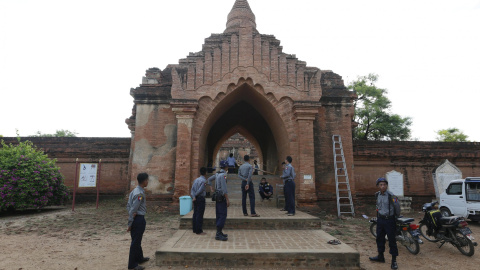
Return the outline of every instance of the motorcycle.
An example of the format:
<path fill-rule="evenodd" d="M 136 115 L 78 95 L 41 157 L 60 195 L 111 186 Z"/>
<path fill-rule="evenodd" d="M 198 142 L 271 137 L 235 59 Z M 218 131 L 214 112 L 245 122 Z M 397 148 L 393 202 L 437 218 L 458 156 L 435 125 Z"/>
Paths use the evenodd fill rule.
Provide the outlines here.
<path fill-rule="evenodd" d="M 420 249 L 420 244 L 423 244 L 423 242 L 420 238 L 420 233 L 418 229 L 420 227 L 416 224 L 411 223 L 415 220 L 412 218 L 407 218 L 399 217 L 396 221 L 396 240 L 401 244 L 406 247 L 409 252 L 415 255 L 419 253 Z M 377 236 L 376 232 L 377 224 L 377 218 L 373 218 L 368 221 L 372 224 L 370 226 L 370 231 L 372 235 L 376 238 Z"/>
<path fill-rule="evenodd" d="M 453 216 L 447 217 L 443 217 L 439 210 L 434 210 L 434 206 L 439 202 L 435 202 L 431 203 L 425 203 L 422 208 L 425 217 L 420 222 L 420 233 L 425 239 L 431 242 L 441 242 L 440 248 L 447 242 L 456 247 L 463 255 L 470 256 L 474 255 L 474 246 L 477 246 L 471 231 L 463 217 Z"/>

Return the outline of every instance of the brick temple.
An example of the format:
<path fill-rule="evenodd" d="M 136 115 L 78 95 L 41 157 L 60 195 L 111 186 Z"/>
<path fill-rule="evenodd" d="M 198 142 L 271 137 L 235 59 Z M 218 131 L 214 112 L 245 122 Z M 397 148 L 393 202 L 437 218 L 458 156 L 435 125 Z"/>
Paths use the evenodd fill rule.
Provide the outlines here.
<path fill-rule="evenodd" d="M 261 34 L 257 29 L 255 16 L 246 0 L 236 0 L 228 16 L 225 31 L 206 38 L 201 51 L 190 54 L 176 64 L 171 64 L 162 70 L 157 68 L 148 69 L 141 85 L 131 91 L 134 101 L 133 115 L 126 121 L 132 133 L 131 174 L 132 186 L 135 174 L 147 170 L 154 180 L 150 185 L 153 194 L 172 194 L 175 198 L 187 194 L 200 167 L 206 166 L 209 160 L 215 160 L 222 143 L 238 132 L 254 145 L 264 170 L 272 172 L 278 170 L 287 155 L 292 156 L 298 179 L 296 192 L 300 202 L 317 201 L 317 190 L 334 190 L 333 157 L 331 146 L 332 134 L 341 134 L 347 163 L 353 163 L 352 134 L 353 100 L 357 96 L 346 88 L 341 77 L 331 71 L 307 66 L 306 62 L 296 58 L 295 54 L 284 53 L 279 40 L 269 34 Z"/>

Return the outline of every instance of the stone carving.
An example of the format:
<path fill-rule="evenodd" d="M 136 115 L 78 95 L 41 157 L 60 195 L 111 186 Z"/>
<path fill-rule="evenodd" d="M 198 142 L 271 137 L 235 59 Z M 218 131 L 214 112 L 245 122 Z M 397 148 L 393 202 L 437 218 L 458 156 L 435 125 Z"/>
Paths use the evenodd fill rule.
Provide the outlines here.
<path fill-rule="evenodd" d="M 451 180 L 460 179 L 462 178 L 462 172 L 453 164 L 447 160 L 445 160 L 445 162 L 438 167 L 437 168 L 434 173 L 433 176 L 435 191 L 437 199 L 439 199 L 441 193 L 443 193 Z"/>

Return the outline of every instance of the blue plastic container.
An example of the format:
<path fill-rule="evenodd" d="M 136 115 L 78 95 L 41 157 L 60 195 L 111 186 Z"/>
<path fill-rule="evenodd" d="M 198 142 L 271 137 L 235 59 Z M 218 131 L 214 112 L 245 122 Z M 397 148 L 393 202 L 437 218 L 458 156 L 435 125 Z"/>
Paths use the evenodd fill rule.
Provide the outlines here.
<path fill-rule="evenodd" d="M 182 196 L 178 199 L 180 200 L 180 215 L 185 215 L 189 213 L 192 209 L 192 198 L 189 196 Z"/>

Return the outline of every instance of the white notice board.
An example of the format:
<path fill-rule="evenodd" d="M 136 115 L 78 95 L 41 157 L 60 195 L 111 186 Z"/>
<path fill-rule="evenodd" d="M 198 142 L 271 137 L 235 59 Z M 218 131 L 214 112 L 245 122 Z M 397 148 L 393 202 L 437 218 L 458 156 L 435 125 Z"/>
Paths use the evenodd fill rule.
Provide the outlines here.
<path fill-rule="evenodd" d="M 96 187 L 97 176 L 97 172 L 98 164 L 96 163 L 80 163 L 79 183 L 78 187 Z"/>

